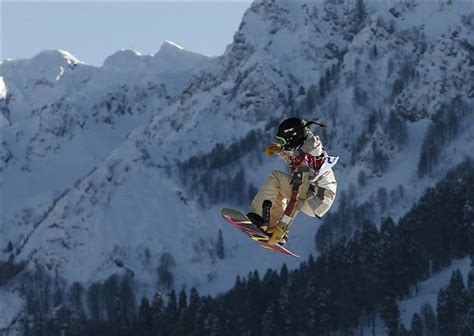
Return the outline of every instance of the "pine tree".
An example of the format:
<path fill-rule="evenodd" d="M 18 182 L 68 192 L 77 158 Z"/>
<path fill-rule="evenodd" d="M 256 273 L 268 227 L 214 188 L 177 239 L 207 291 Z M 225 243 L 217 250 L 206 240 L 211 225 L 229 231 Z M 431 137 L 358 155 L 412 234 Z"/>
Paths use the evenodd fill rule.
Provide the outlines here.
<path fill-rule="evenodd" d="M 379 122 L 379 120 L 377 111 L 373 110 L 370 114 L 367 121 L 367 131 L 370 136 L 372 136 L 375 131 L 377 126 Z"/>
<path fill-rule="evenodd" d="M 467 197 L 467 201 L 464 207 L 463 212 L 463 219 L 464 223 L 463 228 L 467 228 L 468 248 L 468 253 L 472 262 L 474 263 L 474 206 L 473 202 L 474 196 L 471 192 Z"/>
<path fill-rule="evenodd" d="M 189 302 L 185 309 L 181 308 L 181 315 L 183 323 L 184 330 L 184 334 L 198 334 L 197 330 L 194 326 L 195 321 L 195 317 L 199 308 L 200 302 L 200 298 L 197 290 L 193 287 L 190 292 L 189 298 Z M 181 298 L 181 293 L 180 296 L 180 301 L 184 301 Z M 184 305 L 181 302 L 180 307 L 182 307 Z"/>
<path fill-rule="evenodd" d="M 58 285 L 56 285 L 55 288 L 53 296 L 53 306 L 56 307 L 58 306 L 62 303 L 63 299 L 63 292 L 62 288 Z"/>
<path fill-rule="evenodd" d="M 69 290 L 68 299 L 73 310 L 76 313 L 80 316 L 84 315 L 82 305 L 82 300 L 81 302 L 83 292 L 83 288 L 82 284 L 78 282 L 74 282 Z"/>
<path fill-rule="evenodd" d="M 402 323 L 400 326 L 398 336 L 412 336 L 412 333 L 409 333 L 404 324 Z"/>
<path fill-rule="evenodd" d="M 474 265 L 472 265 L 472 267 L 468 275 L 467 286 L 467 288 L 469 299 L 470 304 L 473 308 L 474 306 Z M 472 258 L 471 261 L 473 260 Z"/>
<path fill-rule="evenodd" d="M 460 334 L 463 336 L 468 336 L 474 335 L 474 265 L 468 275 L 467 288 L 468 302 L 465 316 L 462 323 L 462 327 L 460 329 Z"/>
<path fill-rule="evenodd" d="M 185 310 L 187 309 L 187 296 L 186 292 L 184 288 L 183 287 L 179 293 L 178 306 L 178 314 L 179 314 Z"/>
<path fill-rule="evenodd" d="M 311 335 L 327 335 L 330 331 L 330 321 L 331 321 L 329 309 L 330 304 L 329 301 L 330 297 L 329 290 L 316 285 L 316 279 L 310 278 L 308 286 L 305 301 L 307 306 L 307 310 L 305 314 L 305 330 Z"/>
<path fill-rule="evenodd" d="M 453 328 L 452 323 L 454 319 L 452 309 L 449 304 L 449 301 L 447 293 L 445 289 L 441 289 L 438 293 L 437 304 L 438 326 L 439 336 L 446 336 L 453 335 Z"/>
<path fill-rule="evenodd" d="M 150 311 L 152 323 L 152 328 L 153 334 L 164 335 L 165 333 L 166 322 L 164 314 L 163 299 L 161 293 L 156 293 L 154 297 L 152 302 Z"/>
<path fill-rule="evenodd" d="M 461 272 L 457 270 L 452 273 L 449 285 L 446 289 L 441 289 L 438 296 L 438 307 L 439 329 L 440 336 L 449 335 L 454 335 L 458 333 L 458 327 L 462 325 L 463 320 L 465 320 L 469 302 L 468 294 L 464 286 Z"/>
<path fill-rule="evenodd" d="M 218 317 L 211 313 L 206 320 L 205 325 L 206 323 L 206 328 L 208 332 L 206 335 L 213 336 L 219 336 L 224 334 L 222 330 L 222 327 Z"/>
<path fill-rule="evenodd" d="M 469 297 L 468 292 L 465 288 L 462 275 L 459 269 L 454 271 L 449 284 L 448 289 L 448 295 L 450 296 L 452 305 L 453 305 L 455 317 L 454 316 L 456 332 L 459 333 L 461 329 L 464 324 L 469 307 Z"/>
<path fill-rule="evenodd" d="M 131 323 L 132 321 L 125 308 L 119 303 L 118 305 L 119 309 L 117 313 L 116 314 L 116 320 L 110 322 L 115 322 L 115 325 L 117 329 L 117 333 L 116 331 L 117 336 L 128 336 L 128 333 L 131 327 Z"/>
<path fill-rule="evenodd" d="M 198 308 L 200 303 L 200 297 L 198 292 L 196 288 L 194 287 L 193 287 L 190 292 L 189 301 L 189 314 L 190 312 L 191 316 L 195 316 L 194 315 Z"/>
<path fill-rule="evenodd" d="M 218 233 L 218 237 L 216 245 L 216 254 L 219 259 L 224 259 L 225 257 L 224 243 L 223 239 L 222 230 L 219 229 Z"/>
<path fill-rule="evenodd" d="M 286 283 L 287 282 L 289 273 L 288 270 L 286 263 L 284 263 L 281 268 L 279 276 L 281 281 L 281 286 L 284 286 Z"/>
<path fill-rule="evenodd" d="M 398 250 L 400 247 L 400 242 L 397 227 L 391 217 L 383 219 L 380 231 L 379 249 L 381 253 L 381 258 L 383 261 L 382 271 L 380 275 L 383 282 L 385 291 L 391 294 L 400 292 L 400 273 L 401 261 L 399 258 Z"/>
<path fill-rule="evenodd" d="M 326 92 L 326 88 L 324 79 L 322 76 L 319 82 L 319 96 L 321 99 L 325 97 Z"/>
<path fill-rule="evenodd" d="M 395 297 L 391 296 L 386 297 L 382 308 L 381 316 L 384 321 L 386 326 L 387 326 L 388 336 L 397 336 L 399 331 L 400 319 L 400 313 Z"/>
<path fill-rule="evenodd" d="M 131 321 L 135 316 L 136 311 L 135 294 L 133 288 L 132 280 L 129 275 L 125 275 L 122 279 L 120 287 L 119 297 L 120 305 L 121 309 L 128 320 Z"/>
<path fill-rule="evenodd" d="M 149 302 L 149 300 L 145 297 L 143 297 L 140 304 L 139 308 L 138 319 L 138 328 L 142 331 L 141 333 L 146 336 L 151 335 L 153 331 L 153 327 L 152 312 Z"/>
<path fill-rule="evenodd" d="M 101 316 L 100 315 L 100 299 L 101 285 L 97 283 L 94 283 L 89 286 L 87 293 L 87 303 L 89 311 L 93 320 L 99 320 Z"/>
<path fill-rule="evenodd" d="M 166 327 L 164 335 L 177 335 L 180 326 L 177 323 L 179 316 L 178 305 L 175 290 L 171 290 L 168 295 L 168 303 L 164 312 L 164 316 Z"/>
<path fill-rule="evenodd" d="M 431 124 L 424 138 L 422 146 L 419 160 L 418 165 L 418 173 L 419 177 L 423 177 L 431 173 L 434 169 L 439 160 L 439 154 L 440 150 L 439 145 L 440 147 L 436 129 L 440 126 L 438 125 Z"/>
<path fill-rule="evenodd" d="M 120 310 L 119 291 L 119 283 L 118 285 L 119 280 L 118 276 L 115 274 L 108 278 L 105 282 L 103 287 L 104 297 L 105 306 L 108 320 L 115 321 L 118 319 L 117 315 Z"/>
<path fill-rule="evenodd" d="M 292 313 L 293 313 L 294 303 L 291 296 L 291 282 L 287 282 L 287 283 L 282 289 L 278 301 L 278 305 L 280 309 L 281 314 L 281 318 L 278 322 L 278 330 L 280 330 L 282 335 L 291 335 L 291 333 L 296 333 L 297 329 L 297 324 Z"/>
<path fill-rule="evenodd" d="M 367 14 L 364 2 L 363 0 L 357 0 L 356 4 L 357 16 L 356 15 L 357 19 L 359 25 L 364 21 L 367 15 Z"/>
<path fill-rule="evenodd" d="M 377 58 L 378 54 L 378 49 L 376 43 L 374 43 L 372 49 L 371 55 L 372 57 L 370 58 L 374 59 Z"/>
<path fill-rule="evenodd" d="M 381 283 L 378 279 L 380 271 L 379 267 L 380 263 L 380 257 L 379 244 L 380 236 L 374 223 L 366 219 L 362 225 L 362 231 L 360 239 L 360 259 L 361 263 L 360 282 L 362 290 L 361 296 L 365 299 L 365 308 L 368 312 L 372 311 L 374 306 L 378 301 L 378 297 L 380 297 L 382 292 Z"/>
<path fill-rule="evenodd" d="M 319 297 L 318 296 L 319 293 L 315 281 L 314 277 L 311 277 L 306 288 L 305 302 L 307 303 L 306 309 L 304 313 L 305 317 L 305 323 L 304 327 L 305 331 L 309 334 L 318 334 L 318 311 L 319 313 L 318 301 Z"/>
<path fill-rule="evenodd" d="M 365 186 L 367 182 L 367 178 L 366 174 L 364 170 L 361 170 L 358 175 L 358 182 L 361 187 L 363 187 Z"/>
<path fill-rule="evenodd" d="M 171 270 L 175 266 L 175 262 L 173 256 L 169 253 L 166 252 L 161 255 L 158 268 L 157 270 L 158 274 L 159 284 L 166 290 L 171 288 L 173 284 L 174 280 L 174 277 Z"/>
<path fill-rule="evenodd" d="M 423 330 L 421 318 L 419 314 L 418 313 L 414 313 L 412 318 L 411 325 L 411 335 L 414 336 L 423 336 Z"/>
<path fill-rule="evenodd" d="M 388 158 L 386 154 L 380 149 L 375 140 L 372 143 L 372 149 L 371 147 L 372 155 L 371 167 L 373 171 L 373 172 L 381 176 L 381 174 L 385 172 L 388 166 Z"/>
<path fill-rule="evenodd" d="M 317 90 L 315 85 L 311 85 L 307 91 L 306 96 L 305 103 L 306 101 L 306 110 L 308 113 L 312 113 L 316 105 L 317 96 L 316 95 Z"/>
<path fill-rule="evenodd" d="M 368 97 L 367 92 L 360 87 L 358 83 L 355 83 L 353 87 L 353 102 L 357 105 L 363 107 L 365 107 L 367 103 Z"/>
<path fill-rule="evenodd" d="M 262 317 L 261 335 L 264 336 L 270 336 L 278 334 L 278 330 L 276 321 L 275 320 L 274 312 L 274 308 L 273 304 L 269 304 L 265 311 Z"/>
<path fill-rule="evenodd" d="M 196 336 L 206 335 L 205 324 L 206 319 L 208 314 L 209 313 L 208 308 L 204 301 L 205 300 L 199 300 L 199 302 L 197 302 L 197 306 L 195 312 L 190 314 L 191 315 L 193 319 L 192 324 L 191 326 L 193 331 Z"/>
<path fill-rule="evenodd" d="M 407 143 L 407 139 L 408 133 L 406 124 L 401 120 L 399 116 L 396 115 L 394 111 L 391 111 L 387 125 L 387 131 L 389 136 L 394 142 L 397 146 L 402 147 Z"/>
<path fill-rule="evenodd" d="M 7 245 L 7 247 L 5 251 L 5 253 L 9 253 L 13 251 L 13 245 L 11 241 L 12 240 L 10 240 Z"/>
<path fill-rule="evenodd" d="M 438 325 L 437 318 L 432 307 L 428 302 L 421 307 L 420 314 L 420 316 L 422 320 L 424 328 L 425 336 L 437 336 L 438 334 Z"/>

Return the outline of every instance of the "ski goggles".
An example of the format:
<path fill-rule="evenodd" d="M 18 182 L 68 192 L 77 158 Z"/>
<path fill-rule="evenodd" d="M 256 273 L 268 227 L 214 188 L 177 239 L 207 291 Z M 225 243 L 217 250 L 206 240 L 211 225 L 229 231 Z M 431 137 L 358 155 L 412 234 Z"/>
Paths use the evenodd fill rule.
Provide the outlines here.
<path fill-rule="evenodd" d="M 279 145 L 283 146 L 287 145 L 287 140 L 285 138 L 278 136 L 276 136 L 276 140 Z"/>

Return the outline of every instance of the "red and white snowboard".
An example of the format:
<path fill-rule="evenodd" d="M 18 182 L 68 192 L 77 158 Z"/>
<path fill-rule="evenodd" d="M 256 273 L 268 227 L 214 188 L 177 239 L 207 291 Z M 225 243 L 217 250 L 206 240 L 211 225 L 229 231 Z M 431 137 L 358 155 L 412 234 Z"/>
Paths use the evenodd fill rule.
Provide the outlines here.
<path fill-rule="evenodd" d="M 238 229 L 244 233 L 257 243 L 263 247 L 269 249 L 285 254 L 290 255 L 296 257 L 300 257 L 284 247 L 280 245 L 269 245 L 268 242 L 270 238 L 247 218 L 243 213 L 233 209 L 225 208 L 221 210 L 221 215 L 230 223 Z"/>

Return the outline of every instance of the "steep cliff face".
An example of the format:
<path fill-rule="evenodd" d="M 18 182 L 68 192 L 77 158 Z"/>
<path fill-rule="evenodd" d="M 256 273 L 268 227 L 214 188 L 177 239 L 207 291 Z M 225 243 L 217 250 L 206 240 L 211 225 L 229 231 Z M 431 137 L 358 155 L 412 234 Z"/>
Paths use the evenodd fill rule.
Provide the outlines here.
<path fill-rule="evenodd" d="M 472 155 L 472 114 L 473 88 L 471 83 L 474 16 L 467 3 L 439 4 L 366 3 L 255 1 L 248 10 L 224 55 L 212 59 L 186 51 L 167 41 L 155 56 L 143 56 L 133 51 L 120 51 L 106 59 L 102 68 L 87 66 L 65 51 L 45 51 L 31 59 L 3 62 L 0 107 L 2 126 L 1 163 L 3 204 L 0 245 L 4 258 L 27 262 L 25 270 L 44 269 L 63 278 L 66 284 L 78 281 L 87 285 L 116 273 L 133 273 L 136 289 L 143 294 L 184 284 L 212 293 L 229 287 L 238 273 L 279 266 L 284 262 L 296 265 L 296 261 L 262 251 L 221 221 L 217 210 L 224 205 L 246 209 L 269 169 L 285 167 L 274 159 L 262 159 L 262 149 L 272 138 L 276 124 L 289 114 L 326 122 L 330 128 L 320 134 L 329 153 L 342 157 L 335 173 L 339 182 L 339 197 L 317 238 L 321 245 L 353 231 L 361 218 L 398 217 L 410 208 L 424 190 L 465 157 Z M 294 227 L 289 245 L 304 256 L 314 251 L 314 236 L 319 226 L 303 216 Z M 170 255 L 173 261 L 167 264 L 175 282 L 165 283 L 157 270 Z M 223 230 L 226 256 L 222 261 L 216 254 L 218 230 Z M 19 276 L 8 281 L 8 292 L 18 292 Z"/>

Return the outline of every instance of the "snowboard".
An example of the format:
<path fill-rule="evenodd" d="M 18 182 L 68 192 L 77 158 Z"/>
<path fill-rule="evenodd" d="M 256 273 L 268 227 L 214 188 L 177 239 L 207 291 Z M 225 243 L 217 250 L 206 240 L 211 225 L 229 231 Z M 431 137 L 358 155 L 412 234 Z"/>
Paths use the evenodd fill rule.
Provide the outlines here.
<path fill-rule="evenodd" d="M 265 248 L 296 257 L 300 257 L 299 256 L 279 244 L 273 245 L 267 244 L 270 238 L 254 224 L 242 213 L 233 209 L 225 208 L 221 210 L 221 214 L 228 222 L 251 238 L 253 240 L 260 245 Z"/>

